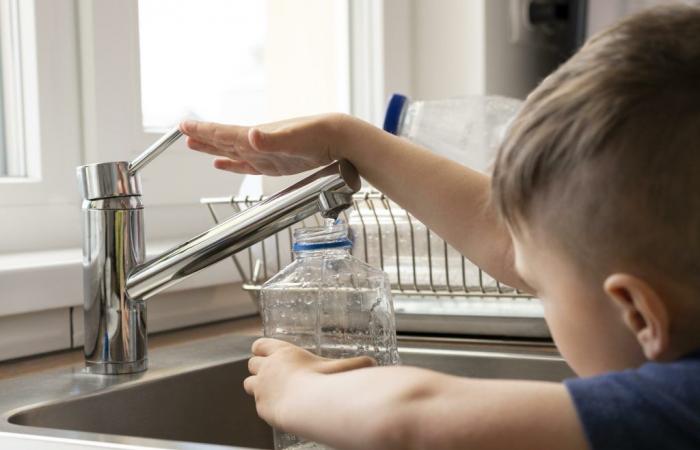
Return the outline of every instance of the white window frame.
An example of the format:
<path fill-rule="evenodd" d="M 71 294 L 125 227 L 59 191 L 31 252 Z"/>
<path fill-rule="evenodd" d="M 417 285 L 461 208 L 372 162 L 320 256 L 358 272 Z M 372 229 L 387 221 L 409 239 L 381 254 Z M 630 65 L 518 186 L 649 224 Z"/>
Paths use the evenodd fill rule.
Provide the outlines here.
<path fill-rule="evenodd" d="M 80 112 L 78 84 L 75 10 L 72 0 L 1 0 L 14 8 L 19 22 L 16 32 L 17 43 L 14 57 L 22 62 L 13 75 L 13 86 L 21 86 L 15 94 L 14 106 L 6 114 L 13 114 L 15 134 L 11 144 L 24 146 L 27 177 L 0 177 L 0 208 L 3 218 L 0 222 L 0 253 L 40 247 L 47 248 L 77 244 L 77 240 L 73 235 L 79 220 L 77 214 L 75 170 L 81 159 Z M 52 225 L 47 233 L 47 219 Z"/>
<path fill-rule="evenodd" d="M 352 53 L 351 64 L 352 100 L 352 113 L 357 116 L 378 126 L 382 125 L 387 101 L 390 95 L 396 92 L 411 96 L 413 92 L 413 57 L 414 44 L 412 34 L 413 12 L 413 3 L 402 0 L 350 0 L 350 17 L 351 27 L 350 36 Z"/>
<path fill-rule="evenodd" d="M 2 73 L 2 92 L 0 96 L 2 100 L 1 106 L 3 111 L 2 136 L 5 155 L 4 159 L 5 173 L 14 174 L 26 174 L 26 162 L 24 140 L 25 130 L 24 126 L 23 97 L 24 91 L 22 81 L 22 52 L 20 47 L 22 42 L 22 32 L 20 11 L 21 7 L 18 0 L 0 0 L 0 58 Z"/>

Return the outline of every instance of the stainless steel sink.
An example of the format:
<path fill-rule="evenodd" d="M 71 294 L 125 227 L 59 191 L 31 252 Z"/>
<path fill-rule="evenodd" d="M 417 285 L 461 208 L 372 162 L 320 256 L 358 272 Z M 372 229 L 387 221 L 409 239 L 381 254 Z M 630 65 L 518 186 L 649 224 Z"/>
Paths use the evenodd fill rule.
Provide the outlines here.
<path fill-rule="evenodd" d="M 31 438 L 38 447 L 42 442 L 47 450 L 54 443 L 67 439 L 100 443 L 128 444 L 167 449 L 213 449 L 218 447 L 272 448 L 271 430 L 256 414 L 253 401 L 242 390 L 242 381 L 247 375 L 246 365 L 252 338 L 230 335 L 154 350 L 151 354 L 149 371 L 137 375 L 103 376 L 85 373 L 81 365 L 0 382 L 0 448 L 4 448 L 3 439 L 13 434 L 15 439 Z M 400 339 L 400 352 L 404 364 L 430 368 L 452 374 L 477 377 L 558 380 L 574 375 L 551 346 L 546 344 L 410 337 Z"/>

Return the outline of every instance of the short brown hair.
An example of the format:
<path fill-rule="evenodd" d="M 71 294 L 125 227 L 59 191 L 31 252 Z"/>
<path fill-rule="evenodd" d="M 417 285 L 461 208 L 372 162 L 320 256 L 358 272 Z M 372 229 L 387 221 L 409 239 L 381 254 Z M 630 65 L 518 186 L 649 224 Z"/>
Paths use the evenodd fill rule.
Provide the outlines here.
<path fill-rule="evenodd" d="M 567 250 L 600 275 L 622 270 L 700 290 L 700 8 L 676 5 L 651 9 L 626 19 L 591 39 L 582 49 L 540 84 L 529 96 L 500 148 L 492 177 L 493 200 L 502 217 L 516 233 L 524 225 L 542 227 Z"/>

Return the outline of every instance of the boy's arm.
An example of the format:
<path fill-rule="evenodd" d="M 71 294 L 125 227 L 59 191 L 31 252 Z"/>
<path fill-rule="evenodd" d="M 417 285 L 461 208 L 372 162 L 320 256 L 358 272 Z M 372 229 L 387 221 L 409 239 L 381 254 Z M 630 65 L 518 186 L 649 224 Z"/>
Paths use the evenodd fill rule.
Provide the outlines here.
<path fill-rule="evenodd" d="M 348 159 L 364 178 L 436 232 L 459 251 L 498 280 L 525 291 L 532 291 L 515 272 L 511 239 L 506 227 L 498 218 L 490 201 L 490 177 L 443 158 L 404 139 L 399 138 L 356 118 L 339 114 L 330 114 L 264 125 L 254 128 L 198 122 L 185 122 L 180 127 L 189 136 L 188 143 L 192 149 L 226 157 L 215 161 L 215 166 L 221 169 L 244 173 L 276 175 L 296 173 L 314 168 L 337 159 Z"/>
<path fill-rule="evenodd" d="M 246 390 L 255 396 L 259 414 L 274 426 L 340 449 L 523 449 L 583 450 L 588 448 L 572 402 L 564 386 L 556 383 L 461 378 L 410 367 L 353 368 L 366 366 L 364 361 L 309 359 L 307 352 L 278 341 L 263 338 L 257 345 L 256 353 L 265 356 L 251 359 L 251 369 L 256 375 L 246 380 Z M 333 364 L 344 364 L 341 368 L 333 369 Z"/>
<path fill-rule="evenodd" d="M 515 272 L 511 237 L 506 227 L 498 217 L 490 199 L 491 191 L 490 177 L 434 153 L 420 146 L 388 133 L 365 122 L 350 118 L 359 123 L 342 129 L 345 134 L 340 156 L 351 161 L 366 180 L 416 217 L 478 266 L 500 281 L 524 291 L 532 291 Z"/>

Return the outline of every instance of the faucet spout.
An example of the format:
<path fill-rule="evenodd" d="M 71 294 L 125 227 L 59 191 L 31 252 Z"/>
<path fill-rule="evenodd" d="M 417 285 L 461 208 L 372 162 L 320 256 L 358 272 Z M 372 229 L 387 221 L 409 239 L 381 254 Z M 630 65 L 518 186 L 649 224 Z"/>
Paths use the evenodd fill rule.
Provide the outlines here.
<path fill-rule="evenodd" d="M 200 270 L 213 264 L 270 236 L 279 231 L 316 213 L 320 213 L 325 217 L 336 217 L 342 210 L 351 206 L 352 194 L 360 189 L 360 178 L 353 166 L 344 160 L 329 165 L 281 192 L 239 213 L 222 223 L 144 263 L 136 266 L 130 271 L 126 283 L 126 292 L 131 299 L 144 300 L 181 281 Z"/>

